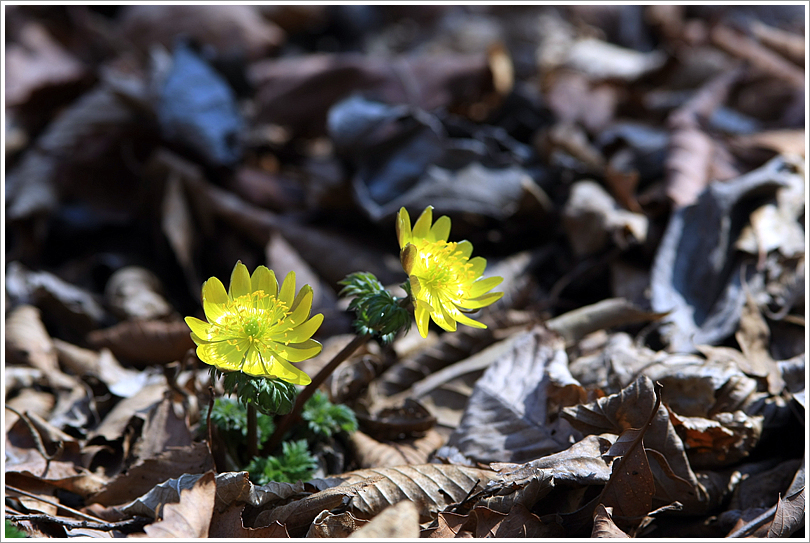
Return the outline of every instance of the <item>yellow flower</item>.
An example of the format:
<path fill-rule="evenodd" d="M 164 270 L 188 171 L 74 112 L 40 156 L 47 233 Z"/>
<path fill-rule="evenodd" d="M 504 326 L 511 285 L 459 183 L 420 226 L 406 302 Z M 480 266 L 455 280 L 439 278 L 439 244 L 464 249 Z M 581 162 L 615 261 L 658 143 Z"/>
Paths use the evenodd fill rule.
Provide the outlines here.
<path fill-rule="evenodd" d="M 403 206 L 398 213 L 396 225 L 398 239 L 401 249 L 400 258 L 404 269 L 408 276 L 414 302 L 416 323 L 421 337 L 427 337 L 429 317 L 444 330 L 455 331 L 458 323 L 478 328 L 487 328 L 484 324 L 474 320 L 464 314 L 492 304 L 503 296 L 502 292 L 488 293 L 502 281 L 502 277 L 481 278 L 487 262 L 483 257 L 469 258 L 472 252 L 472 245 L 469 241 L 447 242 L 452 221 L 446 216 L 442 216 L 431 227 L 433 206 L 428 206 L 418 219 L 412 230 L 409 214 Z"/>
<path fill-rule="evenodd" d="M 292 271 L 286 276 L 280 289 L 273 271 L 264 266 L 257 267 L 251 276 L 243 263 L 236 262 L 227 293 L 220 279 L 212 277 L 202 286 L 202 304 L 208 322 L 192 317 L 186 317 L 185 321 L 191 330 L 191 337 L 197 346 L 196 352 L 200 360 L 224 372 L 241 371 L 252 376 L 273 377 L 298 385 L 307 385 L 312 381 L 308 375 L 290 364 L 308 359 L 320 353 L 322 345 L 311 338 L 323 321 L 323 314 L 318 314 L 309 319 L 313 295 L 311 287 L 306 284 L 295 296 L 295 275 Z"/>

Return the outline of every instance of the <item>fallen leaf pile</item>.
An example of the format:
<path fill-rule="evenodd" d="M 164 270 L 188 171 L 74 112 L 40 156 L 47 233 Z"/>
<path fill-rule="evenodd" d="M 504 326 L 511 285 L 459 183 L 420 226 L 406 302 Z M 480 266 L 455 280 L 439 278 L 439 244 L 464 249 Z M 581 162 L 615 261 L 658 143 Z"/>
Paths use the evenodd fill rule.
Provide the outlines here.
<path fill-rule="evenodd" d="M 587 537 L 805 537 L 805 269 L 806 115 L 804 6 L 655 6 L 244 5 L 59 6 L 5 5 L 5 210 L 4 510 L 7 523 L 34 537 L 272 538 Z M 298 366 L 313 376 L 353 338 L 352 319 L 337 282 L 355 271 L 370 272 L 401 297 L 402 272 L 394 224 L 400 207 L 416 217 L 428 204 L 453 220 L 453 241 L 468 239 L 488 262 L 486 275 L 501 275 L 503 298 L 473 315 L 488 328 L 401 334 L 390 346 L 369 341 L 338 367 L 321 388 L 332 401 L 352 408 L 360 428 L 317 447 L 317 474 L 310 481 L 253 483 L 203 415 L 213 396 L 224 392 L 196 357 L 184 316 L 201 316 L 200 287 L 208 277 L 227 278 L 235 262 L 269 266 L 281 278 L 292 270 L 314 290 L 313 311 L 326 317 L 316 336 L 324 352 Z"/>

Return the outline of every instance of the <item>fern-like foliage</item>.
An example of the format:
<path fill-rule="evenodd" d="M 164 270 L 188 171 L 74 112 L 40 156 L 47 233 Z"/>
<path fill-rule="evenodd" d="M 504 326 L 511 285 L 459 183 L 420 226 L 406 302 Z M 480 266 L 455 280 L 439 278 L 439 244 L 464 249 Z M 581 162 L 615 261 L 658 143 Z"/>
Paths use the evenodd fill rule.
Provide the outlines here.
<path fill-rule="evenodd" d="M 309 451 L 307 441 L 302 439 L 297 441 L 287 441 L 282 444 L 282 453 L 281 457 L 273 456 L 265 458 L 255 457 L 248 466 L 247 470 L 254 484 L 264 485 L 272 481 L 293 483 L 299 480 L 306 481 L 310 480 L 317 466 L 317 460 Z"/>
<path fill-rule="evenodd" d="M 331 403 L 326 394 L 318 390 L 306 403 L 301 417 L 308 422 L 308 427 L 316 436 L 329 437 L 342 431 L 347 432 L 352 432 L 356 430 L 358 425 L 354 412 L 346 405 Z"/>
<path fill-rule="evenodd" d="M 354 297 L 347 308 L 355 312 L 356 318 L 353 324 L 359 334 L 376 336 L 384 344 L 390 343 L 401 329 L 407 331 L 410 327 L 412 319 L 409 311 L 401 305 L 402 299 L 393 296 L 380 282 L 373 274 L 366 272 L 354 272 L 338 283 L 345 286 L 340 292 L 341 296 Z"/>

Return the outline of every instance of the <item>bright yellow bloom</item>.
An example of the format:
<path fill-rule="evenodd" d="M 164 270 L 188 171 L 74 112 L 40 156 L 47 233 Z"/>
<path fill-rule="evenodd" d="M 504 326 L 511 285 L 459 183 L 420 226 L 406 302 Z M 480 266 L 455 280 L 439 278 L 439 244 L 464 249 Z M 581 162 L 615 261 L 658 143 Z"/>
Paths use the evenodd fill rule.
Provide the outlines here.
<path fill-rule="evenodd" d="M 313 295 L 311 286 L 305 285 L 295 296 L 295 275 L 292 271 L 286 276 L 280 289 L 273 271 L 264 266 L 257 267 L 251 276 L 241 260 L 235 265 L 227 293 L 220 279 L 212 277 L 202 286 L 202 304 L 208 322 L 192 317 L 184 318 L 192 332 L 191 337 L 197 346 L 196 352 L 200 360 L 224 372 L 241 371 L 252 376 L 273 377 L 298 385 L 307 385 L 312 381 L 308 375 L 291 364 L 315 357 L 322 349 L 322 345 L 311 338 L 323 321 L 323 314 L 318 314 L 309 319 Z"/>
<path fill-rule="evenodd" d="M 469 241 L 447 242 L 452 221 L 446 216 L 442 216 L 431 227 L 433 206 L 428 206 L 417 220 L 412 230 L 409 214 L 403 206 L 398 213 L 396 225 L 398 239 L 401 249 L 400 258 L 404 269 L 408 276 L 414 302 L 416 323 L 421 337 L 427 337 L 429 317 L 444 330 L 455 331 L 458 323 L 478 328 L 487 328 L 484 324 L 469 318 L 465 313 L 490 305 L 502 297 L 502 292 L 488 292 L 502 282 L 502 277 L 481 278 L 487 262 L 483 257 L 469 258 L 472 252 L 472 245 Z"/>

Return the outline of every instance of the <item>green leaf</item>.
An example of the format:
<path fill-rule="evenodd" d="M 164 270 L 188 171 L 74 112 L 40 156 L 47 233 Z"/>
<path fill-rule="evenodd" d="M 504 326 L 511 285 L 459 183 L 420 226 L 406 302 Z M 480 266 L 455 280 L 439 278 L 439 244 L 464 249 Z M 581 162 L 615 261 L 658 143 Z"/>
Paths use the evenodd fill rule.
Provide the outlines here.
<path fill-rule="evenodd" d="M 329 437 L 342 432 L 354 432 L 358 426 L 355 414 L 348 406 L 332 404 L 325 393 L 317 391 L 305 404 L 301 417 L 308 422 L 308 428 L 317 436 Z"/>
<path fill-rule="evenodd" d="M 317 460 L 308 450 L 307 441 L 302 439 L 297 441 L 290 441 L 282 443 L 282 453 L 281 457 L 273 456 L 265 458 L 254 458 L 248 466 L 247 470 L 254 484 L 265 485 L 272 481 L 293 483 L 299 480 L 306 481 L 310 480 L 317 466 Z"/>
<path fill-rule="evenodd" d="M 5 538 L 27 538 L 27 534 L 23 531 L 22 531 L 12 524 L 9 520 L 5 520 L 5 524 L 4 535 Z"/>

